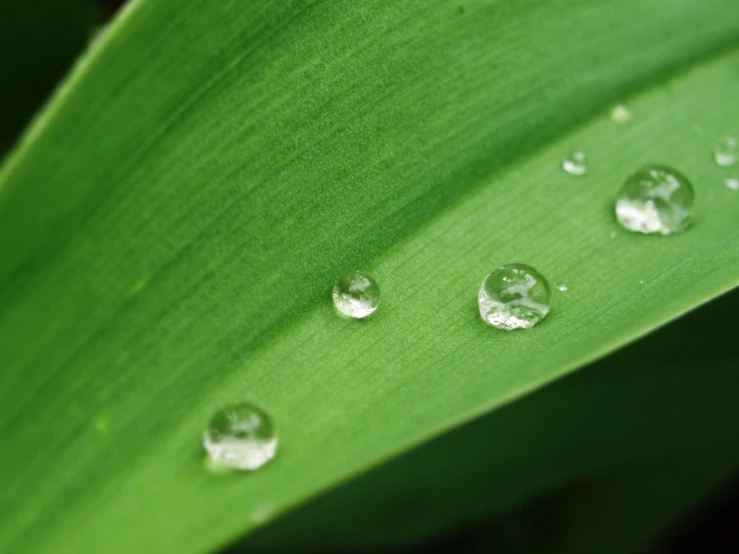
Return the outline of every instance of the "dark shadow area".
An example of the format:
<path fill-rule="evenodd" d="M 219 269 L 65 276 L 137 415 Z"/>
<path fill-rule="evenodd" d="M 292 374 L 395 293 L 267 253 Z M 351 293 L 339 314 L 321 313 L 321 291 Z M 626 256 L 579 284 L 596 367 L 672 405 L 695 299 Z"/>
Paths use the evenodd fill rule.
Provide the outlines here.
<path fill-rule="evenodd" d="M 0 2 L 0 79 L 3 84 L 0 91 L 0 157 L 6 153 L 69 70 L 77 56 L 84 50 L 92 33 L 96 10 L 93 0 L 20 0 Z"/>
<path fill-rule="evenodd" d="M 675 524 L 668 534 L 651 550 L 646 554 L 736 554 L 739 550 L 739 478 L 735 478 L 732 483 L 728 485 L 711 499 L 701 505 L 687 517 Z"/>
<path fill-rule="evenodd" d="M 113 17 L 123 6 L 128 0 L 92 0 L 98 7 L 98 20 L 101 22 L 106 22 L 113 18 Z"/>

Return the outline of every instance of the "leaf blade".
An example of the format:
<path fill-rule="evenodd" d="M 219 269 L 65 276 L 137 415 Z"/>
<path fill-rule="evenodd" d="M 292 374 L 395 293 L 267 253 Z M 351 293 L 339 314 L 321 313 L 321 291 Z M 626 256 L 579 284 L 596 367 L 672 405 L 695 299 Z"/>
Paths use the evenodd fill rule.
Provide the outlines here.
<path fill-rule="evenodd" d="M 108 544 L 107 530 L 120 521 L 137 528 L 136 547 L 198 550 L 258 524 L 330 484 L 563 374 L 736 284 L 736 231 L 731 228 L 731 208 L 717 196 L 703 208 L 719 214 L 675 240 L 656 243 L 621 236 L 607 264 L 591 267 L 540 329 L 499 339 L 474 316 L 474 288 L 495 257 L 524 257 L 554 279 L 593 254 L 612 230 L 606 207 L 614 189 L 603 174 L 622 174 L 637 161 L 646 139 L 595 122 L 587 128 L 602 143 L 624 147 L 598 174 L 599 188 L 566 190 L 569 203 L 551 211 L 541 182 L 570 186 L 557 171 L 559 151 L 568 136 L 528 161 L 523 157 L 606 104 L 614 90 L 627 91 L 659 73 L 731 44 L 738 24 L 720 0 L 693 5 L 665 0 L 646 7 L 634 0 L 615 19 L 604 3 L 524 3 L 517 9 L 486 2 L 458 28 L 445 3 L 355 3 L 352 10 L 303 2 L 243 7 L 243 2 L 220 3 L 219 8 L 147 2 L 135 3 L 0 177 L 0 246 L 8 255 L 0 259 L 0 355 L 11 362 L 2 375 L 4 436 L 10 444 L 29 444 L 8 461 L 22 473 L 7 489 L 9 507 L 24 499 L 25 508 L 9 516 L 0 536 L 16 550 L 130 548 L 133 543 Z M 284 436 L 281 456 L 263 473 L 237 483 L 212 480 L 195 462 L 198 430 L 214 405 L 232 397 L 252 396 L 273 413 Z M 735 90 L 730 55 L 673 85 L 685 96 L 648 93 L 651 153 L 682 159 L 688 174 L 710 183 L 714 171 L 695 150 L 707 136 L 663 139 L 671 109 L 689 109 L 709 134 L 724 126 L 726 113 L 717 111 L 722 96 Z M 323 295 L 339 270 L 375 260 L 385 291 L 427 291 L 434 305 L 398 293 L 362 328 L 335 320 Z M 519 233 L 515 221 L 529 209 L 527 203 L 506 214 L 506 183 L 519 168 L 534 185 L 519 192 L 543 218 Z M 581 328 L 563 318 L 598 320 L 598 306 L 612 305 L 610 338 L 584 334 L 551 356 L 542 353 Z M 575 55 L 547 54 L 546 46 L 566 34 L 582 40 Z M 486 359 L 505 350 L 515 363 L 491 374 Z M 594 297 L 585 281 L 597 282 L 604 267 L 624 278 L 599 284 Z M 373 409 L 399 423 L 391 429 L 371 428 Z M 623 265 L 666 277 L 640 289 L 638 272 Z M 45 488 L 38 481 L 51 454 L 58 464 Z M 90 516 L 93 522 L 84 536 L 65 533 Z M 551 21 L 530 51 L 525 48 L 542 20 Z M 524 54 L 542 55 L 536 64 L 516 73 Z M 115 140 L 103 140 L 112 121 L 122 124 Z M 573 207 L 588 208 L 582 221 L 571 221 Z M 141 498 L 153 490 L 145 515 L 140 519 Z M 312 450 L 318 444 L 334 457 L 328 462 Z M 651 41 L 656 25 L 671 39 Z M 568 69 L 579 78 L 574 85 L 561 79 Z M 491 75 L 483 71 L 491 60 L 501 65 Z M 200 506 L 218 507 L 203 520 Z M 355 425 L 371 427 L 359 441 Z M 519 160 L 506 174 L 488 175 Z M 41 517 L 49 534 L 34 532 Z M 509 78 L 490 94 L 499 74 Z M 439 391 L 456 395 L 452 406 Z M 282 304 L 286 290 L 299 292 Z"/>

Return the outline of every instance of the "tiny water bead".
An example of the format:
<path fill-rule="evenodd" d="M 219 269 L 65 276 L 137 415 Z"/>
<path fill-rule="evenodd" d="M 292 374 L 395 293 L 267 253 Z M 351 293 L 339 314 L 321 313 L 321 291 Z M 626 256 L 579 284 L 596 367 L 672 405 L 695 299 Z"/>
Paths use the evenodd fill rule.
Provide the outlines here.
<path fill-rule="evenodd" d="M 667 235 L 683 231 L 689 226 L 693 215 L 694 193 L 691 183 L 683 174 L 670 167 L 658 165 L 650 165 L 642 168 L 627 177 L 620 191 L 616 205 L 616 213 L 619 223 L 628 230 L 643 233 L 659 233 Z"/>
<path fill-rule="evenodd" d="M 549 313 L 551 293 L 549 284 L 545 277 L 532 267 L 524 264 L 508 264 L 500 267 L 485 277 L 479 290 L 478 303 L 480 314 L 483 320 L 495 327 L 507 330 L 532 328 Z"/>
<path fill-rule="evenodd" d="M 218 466 L 239 470 L 255 470 L 263 466 L 274 457 L 278 443 L 276 431 L 270 417 L 262 410 L 253 404 L 239 403 L 227 406 L 216 412 L 211 419 L 203 435 L 203 445 L 210 459 Z"/>
<path fill-rule="evenodd" d="M 733 166 L 736 162 L 739 155 L 739 145 L 736 138 L 732 137 L 722 137 L 719 141 L 714 150 L 714 158 L 717 164 L 721 166 L 728 167 Z"/>
<path fill-rule="evenodd" d="M 561 292 L 566 292 L 569 290 L 568 286 L 564 283 L 560 283 L 556 285 L 556 288 Z"/>
<path fill-rule="evenodd" d="M 610 116 L 613 121 L 621 124 L 626 123 L 632 119 L 632 115 L 628 107 L 623 104 L 618 104 L 612 108 Z"/>
<path fill-rule="evenodd" d="M 334 305 L 341 314 L 356 319 L 362 319 L 372 314 L 377 309 L 380 299 L 380 291 L 379 286 L 373 276 L 366 272 L 357 270 L 340 277 L 332 289 L 332 297 Z"/>
<path fill-rule="evenodd" d="M 577 150 L 572 152 L 566 157 L 563 159 L 562 164 L 563 169 L 568 173 L 572 175 L 579 176 L 584 175 L 588 170 L 585 153 L 581 150 Z"/>
<path fill-rule="evenodd" d="M 730 176 L 725 179 L 725 186 L 731 190 L 739 190 L 739 176 Z"/>

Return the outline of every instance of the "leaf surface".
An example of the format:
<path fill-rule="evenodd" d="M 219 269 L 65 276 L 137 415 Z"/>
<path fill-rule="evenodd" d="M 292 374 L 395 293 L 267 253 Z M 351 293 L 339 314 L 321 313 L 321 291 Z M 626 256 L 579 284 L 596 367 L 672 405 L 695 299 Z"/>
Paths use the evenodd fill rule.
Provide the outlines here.
<path fill-rule="evenodd" d="M 633 528 L 634 533 L 615 532 L 622 540 L 607 548 L 627 550 L 631 540 L 638 543 L 689 505 L 706 480 L 701 476 L 726 475 L 737 466 L 739 451 L 730 444 L 739 434 L 734 392 L 739 384 L 734 347 L 710 325 L 730 321 L 739 306 L 738 290 L 693 312 L 620 351 L 515 402 L 433 440 L 329 492 L 252 535 L 232 551 L 355 549 L 417 543 L 491 515 L 502 520 L 499 531 L 514 528 L 522 545 L 531 540 L 530 550 L 586 550 L 611 532 L 604 529 L 610 524 Z M 674 510 L 654 509 L 654 518 L 638 511 L 626 518 L 624 504 L 638 503 L 640 491 L 644 494 L 644 506 L 660 502 L 660 495 Z M 635 485 L 614 496 L 608 510 L 596 510 L 589 506 L 635 476 Z M 666 460 L 683 459 L 658 479 L 652 476 L 653 489 L 640 489 Z M 680 482 L 674 475 L 688 475 L 695 465 L 696 489 Z M 571 482 L 586 481 L 588 486 L 571 494 Z M 537 525 L 548 521 L 547 529 L 527 533 L 528 525 Z M 518 508 L 532 504 L 531 497 L 544 497 L 517 517 Z M 672 481 L 675 492 L 664 491 Z"/>
<path fill-rule="evenodd" d="M 311 496 L 469 419 L 513 400 L 632 340 L 739 283 L 739 236 L 736 194 L 722 186 L 723 174 L 709 160 L 714 140 L 737 126 L 739 15 L 730 0 L 676 0 L 471 2 L 456 7 L 441 1 L 276 2 L 139 0 L 129 7 L 63 86 L 0 173 L 0 433 L 5 447 L 0 455 L 0 548 L 14 552 L 203 552 L 248 532 Z M 611 217 L 614 195 L 625 175 L 645 162 L 673 163 L 696 182 L 698 213 L 693 229 L 677 237 L 642 237 L 621 232 Z M 276 461 L 256 474 L 224 478 L 204 472 L 198 436 L 211 412 L 227 401 L 254 400 L 273 414 L 283 441 Z M 541 325 L 525 333 L 501 333 L 480 323 L 475 300 L 480 279 L 495 266 L 514 261 L 529 263 L 571 291 L 554 299 L 553 311 Z M 341 321 L 332 311 L 327 293 L 338 274 L 353 267 L 371 268 L 379 277 L 384 299 L 378 313 L 366 322 Z M 584 147 L 592 163 L 589 176 L 577 180 L 558 169 L 564 152 Z M 604 116 L 611 104 L 628 98 L 635 118 L 630 126 L 618 126 Z"/>

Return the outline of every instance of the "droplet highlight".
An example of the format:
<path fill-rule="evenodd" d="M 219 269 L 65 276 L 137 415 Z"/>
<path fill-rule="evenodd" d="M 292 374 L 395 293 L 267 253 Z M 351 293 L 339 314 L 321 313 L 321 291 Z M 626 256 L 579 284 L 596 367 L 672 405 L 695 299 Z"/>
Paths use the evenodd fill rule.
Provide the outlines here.
<path fill-rule="evenodd" d="M 613 121 L 617 123 L 623 124 L 628 122 L 632 119 L 632 115 L 628 107 L 623 104 L 618 104 L 612 108 L 610 116 Z"/>
<path fill-rule="evenodd" d="M 655 233 L 666 235 L 681 232 L 688 228 L 693 215 L 694 193 L 691 183 L 682 173 L 670 167 L 658 165 L 650 165 L 642 168 L 627 177 L 620 191 L 616 205 L 616 215 L 619 222 L 623 227 L 631 231 L 648 234 Z"/>
<path fill-rule="evenodd" d="M 736 163 L 739 152 L 739 146 L 736 138 L 732 137 L 722 137 L 718 142 L 714 150 L 714 159 L 719 166 L 728 167 L 732 166 Z"/>
<path fill-rule="evenodd" d="M 549 313 L 551 293 L 549 284 L 545 277 L 535 269 L 525 264 L 509 264 L 500 267 L 485 277 L 478 294 L 478 303 L 480 314 L 483 320 L 494 327 L 505 330 L 528 329 L 540 322 Z"/>
<path fill-rule="evenodd" d="M 274 458 L 278 444 L 276 429 L 267 413 L 255 405 L 248 403 L 239 403 L 224 407 L 214 414 L 203 434 L 203 445 L 210 459 L 217 467 L 252 471 L 260 468 Z"/>
<path fill-rule="evenodd" d="M 585 153 L 581 150 L 577 150 L 572 152 L 562 160 L 562 168 L 568 173 L 575 176 L 580 176 L 586 174 L 588 170 L 587 161 Z"/>
<path fill-rule="evenodd" d="M 560 283 L 556 285 L 556 288 L 561 292 L 567 292 L 569 289 L 567 285 L 563 283 Z"/>
<path fill-rule="evenodd" d="M 333 303 L 338 312 L 345 316 L 356 319 L 365 318 L 375 312 L 378 307 L 380 299 L 380 291 L 378 283 L 373 276 L 366 272 L 357 270 L 349 273 L 338 279 L 333 288 L 332 293 Z"/>
<path fill-rule="evenodd" d="M 725 179 L 725 186 L 731 190 L 739 190 L 739 176 L 730 176 Z"/>

